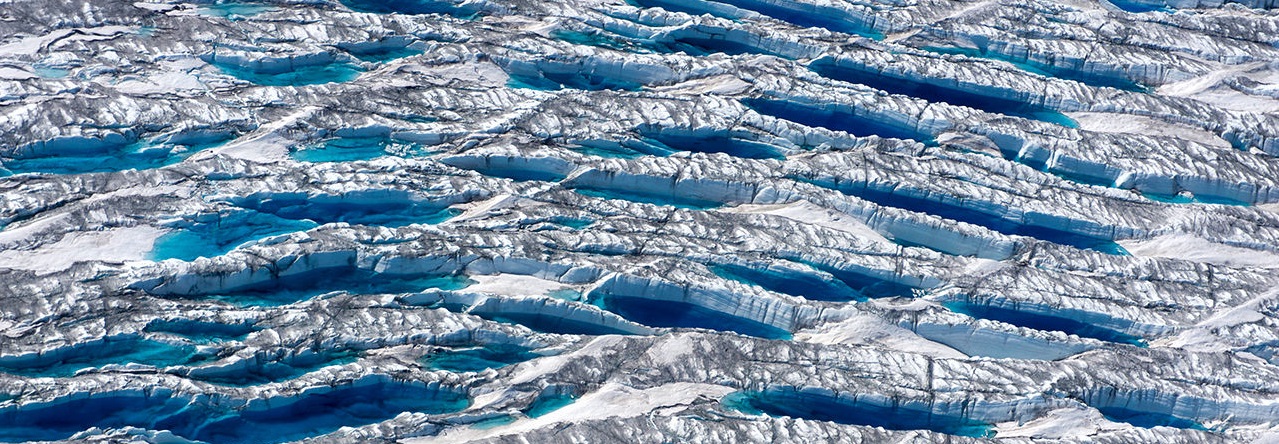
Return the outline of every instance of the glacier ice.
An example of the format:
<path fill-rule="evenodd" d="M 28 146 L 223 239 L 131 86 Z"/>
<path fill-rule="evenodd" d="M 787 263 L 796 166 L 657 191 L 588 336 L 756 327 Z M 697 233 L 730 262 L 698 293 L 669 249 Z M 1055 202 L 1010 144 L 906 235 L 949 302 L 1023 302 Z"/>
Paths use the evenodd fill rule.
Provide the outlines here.
<path fill-rule="evenodd" d="M 0 427 L 0 441 L 157 442 L 608 442 L 1008 441 L 1013 442 L 1265 442 L 1279 437 L 1279 25 L 1271 1 L 1107 0 L 562 0 L 244 0 L 0 0 Z"/>

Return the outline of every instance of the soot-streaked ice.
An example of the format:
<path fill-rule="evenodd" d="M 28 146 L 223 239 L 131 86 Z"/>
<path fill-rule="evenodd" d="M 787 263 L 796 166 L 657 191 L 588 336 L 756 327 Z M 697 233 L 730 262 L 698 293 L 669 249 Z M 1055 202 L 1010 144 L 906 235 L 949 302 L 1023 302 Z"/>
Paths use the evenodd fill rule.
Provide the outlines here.
<path fill-rule="evenodd" d="M 1279 22 L 1273 1 L 1110 0 L 0 0 L 0 441 L 273 443 L 277 442 L 1266 442 L 1279 439 Z"/>

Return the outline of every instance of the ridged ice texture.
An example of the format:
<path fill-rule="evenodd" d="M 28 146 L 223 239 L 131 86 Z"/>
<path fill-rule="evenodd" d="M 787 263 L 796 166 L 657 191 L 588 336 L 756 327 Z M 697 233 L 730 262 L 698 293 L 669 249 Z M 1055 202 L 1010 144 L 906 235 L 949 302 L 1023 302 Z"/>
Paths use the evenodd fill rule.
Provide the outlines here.
<path fill-rule="evenodd" d="M 205 442 L 801 442 L 1230 442 L 1279 439 L 1279 21 L 1269 0 L 900 0 L 191 0 L 0 0 L 0 441 Z"/>

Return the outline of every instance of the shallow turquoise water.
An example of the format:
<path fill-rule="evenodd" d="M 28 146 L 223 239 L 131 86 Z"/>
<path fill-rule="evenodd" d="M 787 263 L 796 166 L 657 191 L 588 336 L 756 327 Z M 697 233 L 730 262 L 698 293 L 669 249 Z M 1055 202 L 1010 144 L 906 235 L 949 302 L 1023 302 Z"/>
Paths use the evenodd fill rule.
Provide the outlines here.
<path fill-rule="evenodd" d="M 1140 193 L 1143 197 L 1158 202 L 1180 204 L 1189 204 L 1193 203 L 1226 205 L 1241 206 L 1251 206 L 1252 204 L 1246 202 L 1242 202 L 1230 199 L 1210 196 L 1190 195 L 1179 194 L 1174 196 L 1169 196 L 1150 193 Z"/>
<path fill-rule="evenodd" d="M 68 69 L 48 67 L 39 65 L 36 65 L 33 69 L 34 73 L 44 78 L 51 79 L 59 79 L 67 77 L 72 72 Z"/>
<path fill-rule="evenodd" d="M 471 424 L 471 427 L 476 429 L 485 430 L 495 428 L 515 422 L 516 418 L 510 415 L 498 415 L 491 418 L 485 419 Z"/>
<path fill-rule="evenodd" d="M 297 160 L 307 162 L 345 162 L 369 160 L 391 154 L 387 150 L 396 143 L 387 138 L 379 137 L 367 137 L 365 138 L 337 138 L 324 141 L 317 145 L 293 151 L 290 155 Z"/>
<path fill-rule="evenodd" d="M 79 346 L 64 357 L 56 358 L 49 356 L 21 356 L 0 360 L 0 372 L 8 373 L 31 377 L 68 377 L 83 369 L 95 368 L 113 364 L 122 365 L 132 363 L 155 366 L 160 368 L 177 365 L 189 364 L 206 360 L 209 356 L 199 355 L 194 347 L 183 345 L 177 345 L 134 337 Z"/>
<path fill-rule="evenodd" d="M 274 6 L 248 3 L 231 3 L 221 3 L 204 6 L 197 12 L 201 15 L 226 18 L 230 19 L 244 17 L 251 17 L 266 12 L 272 11 L 276 9 Z"/>
<path fill-rule="evenodd" d="M 26 173 L 77 174 L 152 169 L 175 164 L 200 151 L 226 143 L 233 136 L 226 135 L 188 144 L 175 144 L 153 141 L 138 141 L 131 144 L 113 145 L 109 144 L 86 148 L 64 146 L 44 155 L 20 158 L 0 158 L 0 177 Z"/>
<path fill-rule="evenodd" d="M 210 63 L 226 74 L 258 85 L 269 86 L 299 86 L 347 82 L 358 78 L 363 72 L 359 67 L 343 62 L 335 62 L 324 64 L 299 67 L 291 71 L 272 73 L 259 72 L 252 69 L 233 64 L 216 62 Z"/>
<path fill-rule="evenodd" d="M 534 418 L 540 417 L 571 404 L 576 401 L 576 397 L 569 394 L 547 394 L 545 393 L 541 395 L 524 411 L 527 416 Z"/>
<path fill-rule="evenodd" d="M 285 305 L 309 299 L 316 296 L 336 291 L 345 291 L 354 294 L 410 293 L 434 289 L 445 290 L 461 290 L 475 283 L 464 276 L 401 277 L 377 276 L 366 272 L 322 271 L 270 282 L 256 288 L 227 294 L 203 296 L 202 298 L 221 301 L 240 307 L 265 307 Z"/>
<path fill-rule="evenodd" d="M 244 323 L 230 324 L 217 322 L 188 320 L 183 319 L 169 320 L 158 319 L 147 324 L 143 331 L 150 332 L 163 332 L 183 336 L 198 344 L 207 344 L 221 342 L 229 340 L 243 340 L 252 332 L 256 330 L 255 326 L 250 323 Z"/>
<path fill-rule="evenodd" d="M 282 218 L 271 214 L 248 210 L 236 210 L 196 218 L 195 222 L 185 222 L 175 231 L 166 234 L 157 239 L 150 254 L 150 260 L 178 259 L 188 261 L 201 257 L 215 257 L 228 253 L 239 245 L 277 235 L 307 230 L 319 226 L 315 222 L 307 220 L 295 220 Z"/>
<path fill-rule="evenodd" d="M 443 350 L 424 356 L 420 361 L 431 369 L 455 372 L 477 372 L 489 369 L 496 369 L 542 356 L 532 352 L 527 348 L 509 345 L 490 344 L 480 347 L 456 350 Z"/>

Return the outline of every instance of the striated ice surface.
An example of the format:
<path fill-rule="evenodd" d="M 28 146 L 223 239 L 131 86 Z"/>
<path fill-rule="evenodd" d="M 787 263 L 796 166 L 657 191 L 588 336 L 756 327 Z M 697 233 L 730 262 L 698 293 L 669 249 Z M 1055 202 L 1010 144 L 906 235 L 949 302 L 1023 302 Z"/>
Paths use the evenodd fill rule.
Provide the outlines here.
<path fill-rule="evenodd" d="M 560 0 L 0 0 L 0 441 L 276 443 L 309 442 L 1269 442 L 1279 440 L 1279 18 L 1274 1 L 1138 0 Z"/>

